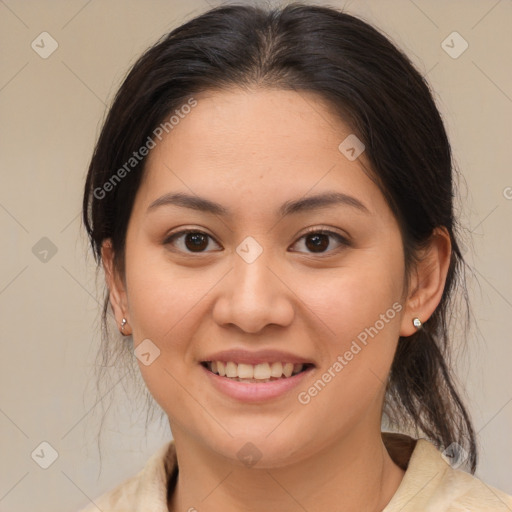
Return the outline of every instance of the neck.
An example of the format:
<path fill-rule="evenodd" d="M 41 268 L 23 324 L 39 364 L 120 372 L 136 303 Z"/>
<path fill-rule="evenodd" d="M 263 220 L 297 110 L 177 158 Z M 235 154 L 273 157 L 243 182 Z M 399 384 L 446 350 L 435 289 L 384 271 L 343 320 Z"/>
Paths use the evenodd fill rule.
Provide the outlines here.
<path fill-rule="evenodd" d="M 367 432 L 357 430 L 341 441 L 331 444 L 313 456 L 289 466 L 265 469 L 258 469 L 257 464 L 251 468 L 245 467 L 234 461 L 222 457 L 205 446 L 199 445 L 182 432 L 174 432 L 179 468 L 179 474 L 175 490 L 169 503 L 169 510 L 173 512 L 198 511 L 205 512 L 222 510 L 228 512 L 243 510 L 250 512 L 261 512 L 278 508 L 282 512 L 295 512 L 302 509 L 311 512 L 333 510 L 378 512 L 385 508 L 401 482 L 405 472 L 393 463 L 383 443 L 380 430 L 369 437 Z"/>

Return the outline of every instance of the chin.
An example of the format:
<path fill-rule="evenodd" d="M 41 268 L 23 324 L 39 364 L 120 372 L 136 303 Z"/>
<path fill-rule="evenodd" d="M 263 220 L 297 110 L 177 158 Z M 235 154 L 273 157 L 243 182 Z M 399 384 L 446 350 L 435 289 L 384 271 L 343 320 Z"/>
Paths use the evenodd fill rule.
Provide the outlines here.
<path fill-rule="evenodd" d="M 203 443 L 208 449 L 232 462 L 236 463 L 243 467 L 259 469 L 269 469 L 283 467 L 296 463 L 308 456 L 308 452 L 312 447 L 308 445 L 312 437 L 311 432 L 294 432 L 287 426 L 278 424 L 287 416 L 283 415 L 276 421 L 272 422 L 272 428 L 268 427 L 268 421 L 263 425 L 253 421 L 244 425 L 240 424 L 237 428 L 228 428 L 229 432 L 233 437 L 224 432 L 203 439 Z"/>

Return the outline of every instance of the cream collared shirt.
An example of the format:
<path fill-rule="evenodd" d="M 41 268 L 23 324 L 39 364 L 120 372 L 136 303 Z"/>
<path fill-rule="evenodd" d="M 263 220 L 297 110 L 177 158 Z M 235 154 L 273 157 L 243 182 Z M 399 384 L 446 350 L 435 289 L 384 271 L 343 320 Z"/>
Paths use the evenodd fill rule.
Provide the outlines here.
<path fill-rule="evenodd" d="M 405 470 L 403 479 L 391 500 L 382 512 L 512 512 L 512 497 L 486 484 L 477 478 L 459 469 L 452 468 L 433 444 L 424 439 L 415 440 L 399 434 L 383 433 L 383 439 L 390 454 L 394 461 Z M 79 512 L 168 512 L 168 490 L 173 491 L 178 471 L 174 441 L 170 441 L 162 446 L 147 462 L 144 468 L 134 476 L 126 480 L 112 490 L 97 498 Z"/>

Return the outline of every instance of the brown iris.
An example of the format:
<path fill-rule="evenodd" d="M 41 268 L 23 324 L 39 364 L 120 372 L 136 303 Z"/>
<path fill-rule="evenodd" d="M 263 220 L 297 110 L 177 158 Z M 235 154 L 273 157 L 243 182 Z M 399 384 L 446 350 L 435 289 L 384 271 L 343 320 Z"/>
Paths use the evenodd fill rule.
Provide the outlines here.
<path fill-rule="evenodd" d="M 313 252 L 320 252 L 328 248 L 329 244 L 329 237 L 324 234 L 314 234 L 312 235 L 308 235 L 306 239 L 306 244 L 307 248 Z M 313 243 L 309 243 L 310 240 Z"/>
<path fill-rule="evenodd" d="M 185 244 L 187 248 L 192 251 L 199 252 L 205 249 L 208 245 L 208 236 L 202 233 L 187 233 L 185 236 Z"/>

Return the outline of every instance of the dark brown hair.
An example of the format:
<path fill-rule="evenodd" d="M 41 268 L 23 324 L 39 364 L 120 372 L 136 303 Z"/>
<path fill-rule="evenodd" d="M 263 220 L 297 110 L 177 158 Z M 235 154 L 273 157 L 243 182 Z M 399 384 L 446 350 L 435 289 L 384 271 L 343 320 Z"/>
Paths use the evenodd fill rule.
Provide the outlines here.
<path fill-rule="evenodd" d="M 88 172 L 83 203 L 83 219 L 96 259 L 100 263 L 102 242 L 111 238 L 118 270 L 123 274 L 125 237 L 133 203 L 143 176 L 145 157 L 114 183 L 114 176 L 153 135 L 155 129 L 190 98 L 204 91 L 258 87 L 313 92 L 327 102 L 366 146 L 365 155 L 370 164 L 369 172 L 381 188 L 401 227 L 407 273 L 411 269 L 419 250 L 427 243 L 436 227 L 445 226 L 452 240 L 451 261 L 441 302 L 422 329 L 411 336 L 400 338 L 390 374 L 384 412 L 389 421 L 400 429 L 411 427 L 427 436 L 440 448 L 456 443 L 469 453 L 468 462 L 471 472 L 475 472 L 477 457 L 474 431 L 468 414 L 456 390 L 449 362 L 450 346 L 448 330 L 455 288 L 464 290 L 464 262 L 458 243 L 453 203 L 454 181 L 450 144 L 427 82 L 401 51 L 376 29 L 356 17 L 326 7 L 292 4 L 282 8 L 270 10 L 244 5 L 232 5 L 212 9 L 170 32 L 139 58 L 120 87 L 102 129 Z M 104 327 L 108 310 L 108 293 L 104 305 Z"/>

